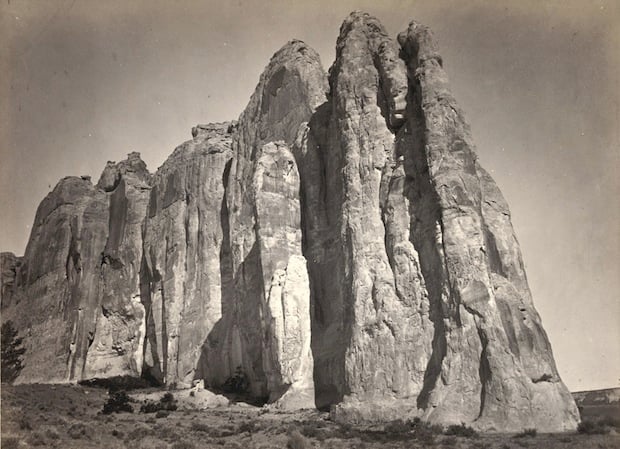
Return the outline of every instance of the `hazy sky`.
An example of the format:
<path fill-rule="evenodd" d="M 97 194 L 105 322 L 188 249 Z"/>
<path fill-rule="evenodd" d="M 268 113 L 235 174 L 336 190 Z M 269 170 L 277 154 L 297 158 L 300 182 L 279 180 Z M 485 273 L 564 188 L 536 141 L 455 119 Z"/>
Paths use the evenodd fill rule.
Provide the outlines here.
<path fill-rule="evenodd" d="M 63 176 L 90 174 L 96 182 L 107 160 L 122 160 L 129 151 L 138 150 L 153 172 L 178 144 L 189 139 L 192 125 L 238 118 L 271 55 L 291 38 L 300 38 L 320 52 L 325 69 L 331 65 L 340 24 L 350 11 L 361 8 L 377 16 L 394 36 L 413 18 L 433 27 L 454 92 L 471 125 L 481 162 L 491 172 L 509 202 L 535 301 L 553 346 L 560 373 L 571 391 L 620 385 L 620 128 L 620 10 L 615 0 L 363 1 L 198 1 L 0 0 L 0 250 L 23 253 L 38 204 Z"/>

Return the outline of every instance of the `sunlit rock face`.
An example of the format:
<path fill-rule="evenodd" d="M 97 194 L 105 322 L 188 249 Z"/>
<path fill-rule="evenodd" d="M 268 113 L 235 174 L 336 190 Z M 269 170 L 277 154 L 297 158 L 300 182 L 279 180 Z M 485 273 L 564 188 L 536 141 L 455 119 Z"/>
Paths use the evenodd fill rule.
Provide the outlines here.
<path fill-rule="evenodd" d="M 145 219 L 143 253 L 141 260 L 141 301 L 146 313 L 143 370 L 144 375 L 161 383 L 183 387 L 191 386 L 193 379 L 205 376 L 202 358 L 203 347 L 211 331 L 222 315 L 224 297 L 231 289 L 231 276 L 228 261 L 227 234 L 228 228 L 224 194 L 231 158 L 232 122 L 198 126 L 193 129 L 193 139 L 179 146 L 153 176 L 149 202 Z"/>
<path fill-rule="evenodd" d="M 101 256 L 99 270 L 98 307 L 96 319 L 96 326 L 90 342 L 82 375 L 83 379 L 102 378 L 121 376 L 140 376 L 142 368 L 144 338 L 145 334 L 145 311 L 140 299 L 140 262 L 142 254 L 142 229 L 150 193 L 150 174 L 138 153 L 130 153 L 127 160 L 116 164 L 108 163 L 99 180 L 97 187 L 107 193 L 109 214 L 107 240 Z"/>
<path fill-rule="evenodd" d="M 233 157 L 226 194 L 231 256 L 232 290 L 227 301 L 232 306 L 224 314 L 216 340 L 224 342 L 220 366 L 225 368 L 230 377 L 239 367 L 247 376 L 251 393 L 258 397 L 274 399 L 281 393 L 270 391 L 268 384 L 283 383 L 277 386 L 278 392 L 298 374 L 287 379 L 275 380 L 282 376 L 280 364 L 282 352 L 275 359 L 272 344 L 266 340 L 286 338 L 270 324 L 272 317 L 264 316 L 273 300 L 268 298 L 271 281 L 277 270 L 286 270 L 290 256 L 301 256 L 302 231 L 301 226 L 300 195 L 297 163 L 289 151 L 299 131 L 312 116 L 319 105 L 325 101 L 326 78 L 317 53 L 301 41 L 293 40 L 275 53 L 262 75 L 258 85 L 239 121 L 233 142 Z M 291 278 L 287 278 L 286 287 L 289 291 L 281 293 L 293 301 L 298 301 L 294 298 Z M 308 305 L 296 304 L 302 310 L 310 311 Z M 299 344 L 304 346 L 308 338 L 304 335 Z M 309 321 L 308 314 L 300 319 Z M 298 289 L 308 289 L 301 284 Z M 267 361 L 264 349 L 269 353 Z M 304 357 L 311 356 L 305 351 Z"/>
<path fill-rule="evenodd" d="M 95 187 L 88 178 L 64 178 L 40 205 L 24 258 L 2 253 L 2 319 L 14 321 L 28 349 L 18 382 L 60 382 L 119 376 L 142 377 L 167 386 L 188 387 L 200 379 L 212 390 L 235 384 L 246 395 L 280 409 L 330 408 L 334 420 L 352 423 L 372 423 L 417 417 L 443 425 L 464 423 L 483 430 L 513 431 L 533 427 L 543 432 L 574 429 L 579 416 L 573 400 L 558 376 L 549 343 L 533 304 L 507 204 L 492 178 L 478 163 L 468 124 L 450 92 L 441 57 L 429 29 L 413 21 L 394 41 L 376 18 L 356 11 L 344 20 L 336 46 L 336 60 L 326 75 L 317 54 L 302 41 L 292 40 L 273 55 L 239 121 L 195 126 L 191 140 L 180 145 L 152 176 L 135 152 L 119 164 L 109 162 Z"/>

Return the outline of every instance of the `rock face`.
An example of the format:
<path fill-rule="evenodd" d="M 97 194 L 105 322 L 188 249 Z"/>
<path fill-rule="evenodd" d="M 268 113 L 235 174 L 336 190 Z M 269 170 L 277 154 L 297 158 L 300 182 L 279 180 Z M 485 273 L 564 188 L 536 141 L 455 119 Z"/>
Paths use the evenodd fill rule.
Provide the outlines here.
<path fill-rule="evenodd" d="M 118 164 L 108 163 L 96 187 L 87 179 L 65 178 L 42 203 L 23 259 L 2 253 L 2 318 L 14 320 L 29 350 L 18 382 L 57 382 L 121 376 L 145 377 L 161 384 L 186 388 L 200 378 L 208 388 L 230 387 L 286 410 L 331 406 L 333 419 L 349 422 L 377 422 L 416 417 L 440 424 L 466 423 L 484 430 L 512 431 L 534 426 L 542 432 L 574 429 L 579 416 L 573 400 L 558 376 L 548 340 L 532 301 L 508 206 L 490 175 L 479 165 L 468 125 L 451 92 L 430 30 L 414 21 L 393 41 L 376 18 L 356 11 L 343 21 L 334 62 L 327 77 L 316 53 L 301 41 L 290 41 L 272 57 L 239 121 L 195 126 L 192 140 L 180 145 L 152 177 L 136 153 Z"/>
<path fill-rule="evenodd" d="M 325 100 L 326 79 L 318 55 L 301 41 L 290 41 L 273 56 L 245 110 L 241 115 L 233 142 L 233 156 L 226 197 L 230 237 L 231 271 L 233 278 L 231 295 L 224 302 L 231 305 L 223 317 L 217 340 L 225 342 L 221 349 L 221 365 L 230 377 L 239 367 L 247 376 L 250 391 L 254 396 L 275 398 L 285 392 L 280 390 L 298 375 L 277 373 L 273 371 L 281 363 L 276 360 L 264 360 L 263 348 L 272 344 L 264 341 L 266 333 L 273 336 L 274 329 L 265 320 L 264 312 L 275 299 L 268 299 L 270 287 L 277 270 L 287 269 L 290 256 L 301 256 L 301 239 L 299 186 L 296 164 L 288 149 L 295 140 L 298 130 L 309 120 L 317 106 Z M 302 301 L 294 296 L 307 289 L 307 285 L 292 286 L 292 278 L 287 278 L 285 294 L 291 301 Z M 278 394 L 269 390 L 268 383 L 278 382 Z M 294 307 L 309 311 L 309 305 L 298 304 Z M 310 337 L 304 336 L 299 342 L 302 347 Z M 280 350 L 268 349 L 271 358 Z M 302 323 L 296 332 L 307 332 Z M 307 360 L 302 362 L 302 370 L 306 369 Z M 277 340 L 287 335 L 274 335 Z M 300 317 L 303 322 L 309 317 Z M 265 366 L 270 372 L 266 375 Z"/>
<path fill-rule="evenodd" d="M 83 371 L 82 378 L 104 378 L 118 376 L 140 376 L 142 370 L 143 348 L 145 332 L 145 311 L 140 299 L 140 263 L 142 252 L 142 229 L 150 192 L 150 174 L 138 153 L 128 154 L 128 159 L 117 164 L 109 162 L 99 180 L 97 187 L 107 193 L 109 213 L 107 231 L 107 240 L 101 256 L 99 271 L 98 311 L 95 330 L 92 336 Z"/>
<path fill-rule="evenodd" d="M 222 317 L 223 298 L 230 290 L 231 275 L 228 261 L 230 257 L 227 245 L 227 215 L 224 200 L 225 188 L 231 157 L 231 123 L 196 126 L 192 131 L 193 139 L 179 146 L 154 175 L 144 230 L 144 242 L 141 273 L 142 299 L 146 313 L 146 336 L 144 352 L 144 374 L 162 383 L 189 388 L 194 378 L 214 375 L 202 365 L 202 348 L 214 325 Z"/>
<path fill-rule="evenodd" d="M 2 307 L 8 307 L 10 298 L 12 297 L 15 290 L 15 283 L 19 269 L 21 265 L 22 258 L 16 256 L 12 253 L 8 252 L 2 252 L 0 255 L 0 297 L 2 301 Z"/>
<path fill-rule="evenodd" d="M 86 180 L 75 176 L 62 179 L 51 193 L 43 200 L 37 211 L 31 234 L 15 284 L 15 292 L 10 301 L 13 306 L 3 310 L 2 320 L 12 320 L 23 338 L 26 350 L 24 367 L 16 382 L 62 382 L 81 378 L 88 348 L 95 332 L 97 315 L 99 310 L 99 272 L 101 257 L 106 244 L 109 216 L 107 195 Z"/>
<path fill-rule="evenodd" d="M 313 360 L 311 350 L 310 291 L 306 260 L 302 254 L 302 241 L 299 193 L 299 176 L 293 155 L 283 143 L 268 143 L 260 149 L 255 161 L 252 190 L 254 198 L 257 241 L 265 290 L 261 305 L 263 341 L 263 364 L 269 395 L 269 402 L 277 402 L 278 407 L 287 409 L 314 408 Z"/>

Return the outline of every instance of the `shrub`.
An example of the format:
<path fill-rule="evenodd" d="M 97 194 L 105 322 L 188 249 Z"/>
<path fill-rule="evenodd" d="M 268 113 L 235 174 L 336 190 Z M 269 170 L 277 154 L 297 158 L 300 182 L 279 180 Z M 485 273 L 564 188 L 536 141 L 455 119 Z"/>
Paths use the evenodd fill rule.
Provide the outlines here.
<path fill-rule="evenodd" d="M 195 449 L 195 445 L 191 442 L 183 440 L 174 443 L 171 449 Z"/>
<path fill-rule="evenodd" d="M 45 433 L 45 434 L 49 439 L 53 440 L 57 440 L 61 437 L 60 436 L 55 428 L 48 428 Z"/>
<path fill-rule="evenodd" d="M 457 438 L 454 436 L 449 436 L 447 437 L 442 439 L 441 442 L 443 446 L 455 446 L 457 443 Z"/>
<path fill-rule="evenodd" d="M 0 446 L 5 449 L 18 449 L 19 445 L 19 440 L 17 437 L 7 436 L 2 436 Z"/>
<path fill-rule="evenodd" d="M 325 430 L 322 428 L 326 425 L 320 421 L 306 421 L 302 426 L 300 432 L 305 436 L 309 438 L 314 438 L 322 442 L 325 438 Z"/>
<path fill-rule="evenodd" d="M 309 441 L 297 430 L 293 430 L 289 436 L 287 443 L 287 449 L 306 449 L 311 448 Z"/>
<path fill-rule="evenodd" d="M 237 428 L 238 433 L 242 433 L 246 432 L 253 433 L 257 424 L 253 421 L 247 421 L 243 423 Z"/>
<path fill-rule="evenodd" d="M 69 436 L 73 439 L 89 438 L 88 431 L 87 427 L 83 424 L 81 423 L 77 423 L 70 426 L 67 432 Z"/>
<path fill-rule="evenodd" d="M 170 412 L 167 410 L 158 410 L 156 413 L 155 417 L 158 418 L 164 418 L 168 416 Z"/>
<path fill-rule="evenodd" d="M 32 430 L 32 426 L 30 422 L 30 421 L 26 415 L 23 414 L 19 417 L 18 422 L 19 428 L 22 430 Z"/>
<path fill-rule="evenodd" d="M 195 431 L 208 433 L 212 430 L 211 429 L 207 424 L 196 422 L 192 422 L 191 425 L 191 429 Z"/>
<path fill-rule="evenodd" d="M 168 412 L 177 410 L 177 402 L 172 393 L 168 392 L 157 402 L 151 401 L 147 401 L 141 406 L 140 411 L 142 413 L 155 413 L 161 411 L 168 411 Z"/>
<path fill-rule="evenodd" d="M 133 407 L 129 403 L 130 399 L 126 392 L 122 391 L 119 391 L 112 394 L 104 405 L 102 412 L 103 414 L 107 414 L 124 412 L 133 413 Z"/>
<path fill-rule="evenodd" d="M 246 376 L 242 370 L 242 369 L 239 365 L 236 369 L 234 374 L 226 380 L 222 386 L 222 390 L 226 393 L 233 394 L 247 394 L 249 387 L 249 383 Z"/>
<path fill-rule="evenodd" d="M 451 425 L 446 429 L 445 434 L 452 436 L 459 436 L 467 438 L 475 438 L 479 437 L 478 433 L 472 428 L 468 426 L 463 423 L 459 425 Z"/>
<path fill-rule="evenodd" d="M 22 361 L 22 357 L 25 352 L 25 348 L 21 347 L 23 338 L 17 338 L 18 332 L 13 326 L 13 323 L 9 320 L 2 324 L 0 331 L 0 346 L 1 350 L 0 365 L 0 376 L 3 382 L 11 382 L 15 380 L 23 368 Z"/>
<path fill-rule="evenodd" d="M 387 423 L 384 427 L 385 432 L 392 434 L 396 434 L 409 433 L 413 428 L 410 422 L 405 422 L 400 419 Z"/>
<path fill-rule="evenodd" d="M 535 437 L 537 434 L 537 430 L 534 428 L 529 428 L 525 429 L 521 432 L 513 436 L 515 437 L 513 438 Z"/>
<path fill-rule="evenodd" d="M 416 417 L 413 421 L 410 422 L 413 430 L 413 434 L 414 438 L 423 444 L 427 445 L 431 445 L 435 443 L 436 435 L 443 433 L 443 427 L 439 425 L 435 424 L 431 424 L 420 419 Z"/>
<path fill-rule="evenodd" d="M 604 422 L 600 420 L 596 421 L 586 420 L 582 420 L 578 425 L 578 432 L 584 434 L 606 434 L 610 432 L 610 430 L 608 426 L 604 424 Z"/>

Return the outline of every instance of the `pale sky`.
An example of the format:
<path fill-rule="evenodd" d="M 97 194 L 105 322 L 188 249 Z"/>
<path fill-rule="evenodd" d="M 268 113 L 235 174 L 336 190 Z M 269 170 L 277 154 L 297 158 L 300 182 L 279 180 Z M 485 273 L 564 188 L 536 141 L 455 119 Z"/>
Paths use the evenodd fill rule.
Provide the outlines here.
<path fill-rule="evenodd" d="M 620 10 L 615 0 L 365 1 L 257 1 L 0 0 L 0 211 L 0 250 L 23 254 L 38 203 L 63 176 L 90 174 L 96 182 L 107 160 L 121 160 L 131 151 L 139 151 L 153 172 L 178 144 L 189 139 L 192 125 L 238 118 L 272 54 L 291 38 L 299 38 L 320 52 L 325 70 L 331 65 L 340 24 L 351 10 L 361 9 L 377 16 L 394 37 L 413 18 L 430 26 L 435 32 L 454 93 L 470 122 L 482 165 L 490 171 L 510 204 L 535 302 L 550 338 L 561 376 L 571 391 L 620 386 L 620 130 Z"/>

